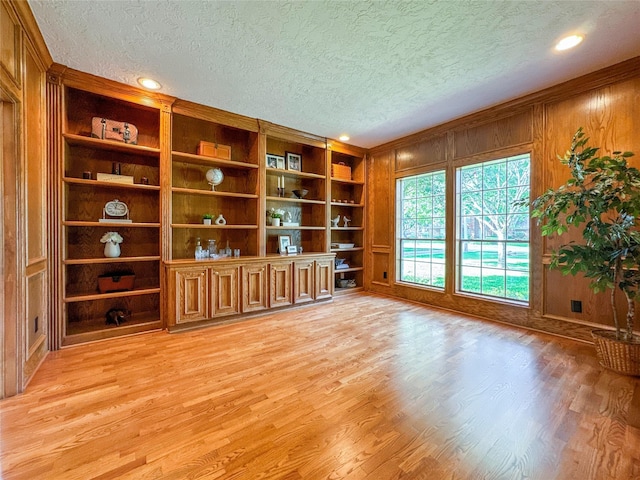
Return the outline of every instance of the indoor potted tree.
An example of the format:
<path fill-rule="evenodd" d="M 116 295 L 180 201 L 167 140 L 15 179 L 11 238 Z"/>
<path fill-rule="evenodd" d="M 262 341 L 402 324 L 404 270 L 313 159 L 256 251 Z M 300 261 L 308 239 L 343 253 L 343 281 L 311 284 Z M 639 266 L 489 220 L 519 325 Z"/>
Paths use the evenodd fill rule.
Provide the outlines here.
<path fill-rule="evenodd" d="M 595 329 L 592 333 L 600 365 L 628 375 L 640 375 L 640 336 L 634 334 L 635 301 L 640 283 L 640 233 L 637 228 L 640 217 L 640 170 L 629 165 L 628 159 L 633 156 L 632 152 L 613 152 L 612 156 L 597 156 L 598 148 L 587 147 L 588 140 L 581 127 L 573 137 L 570 148 L 563 157 L 558 157 L 570 170 L 571 178 L 561 187 L 547 191 L 532 202 L 532 216 L 542 223 L 541 232 L 543 236 L 562 235 L 569 231 L 569 227 L 580 227 L 583 242 L 578 243 L 571 241 L 552 251 L 551 268 L 559 269 L 563 274 L 575 275 L 581 273 L 590 280 L 590 288 L 596 293 L 609 289 L 615 332 Z M 616 292 L 625 295 L 627 307 L 626 321 L 621 325 L 616 307 Z"/>

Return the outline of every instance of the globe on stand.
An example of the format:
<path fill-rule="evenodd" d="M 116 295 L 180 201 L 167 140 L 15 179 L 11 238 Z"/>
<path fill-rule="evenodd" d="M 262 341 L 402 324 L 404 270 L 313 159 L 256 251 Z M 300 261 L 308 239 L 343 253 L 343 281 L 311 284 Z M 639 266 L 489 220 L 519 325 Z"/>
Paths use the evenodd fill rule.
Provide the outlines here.
<path fill-rule="evenodd" d="M 211 168 L 206 173 L 206 178 L 207 182 L 211 185 L 211 190 L 215 192 L 215 186 L 219 185 L 223 181 L 224 177 L 223 172 L 218 168 Z"/>

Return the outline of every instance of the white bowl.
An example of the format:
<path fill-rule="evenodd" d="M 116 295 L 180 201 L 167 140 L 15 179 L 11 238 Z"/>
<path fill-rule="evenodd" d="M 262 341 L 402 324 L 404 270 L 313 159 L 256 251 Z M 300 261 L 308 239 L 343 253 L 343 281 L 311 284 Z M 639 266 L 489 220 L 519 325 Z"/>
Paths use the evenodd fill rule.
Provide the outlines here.
<path fill-rule="evenodd" d="M 331 248 L 345 249 L 354 248 L 355 244 L 353 243 L 333 243 Z"/>

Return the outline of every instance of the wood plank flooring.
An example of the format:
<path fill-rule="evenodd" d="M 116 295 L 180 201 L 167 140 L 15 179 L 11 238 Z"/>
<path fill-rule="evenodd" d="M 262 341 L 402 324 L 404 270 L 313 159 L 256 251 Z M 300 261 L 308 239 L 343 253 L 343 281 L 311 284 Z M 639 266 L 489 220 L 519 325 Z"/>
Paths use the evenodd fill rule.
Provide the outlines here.
<path fill-rule="evenodd" d="M 51 353 L 23 395 L 0 401 L 0 463 L 2 479 L 288 479 L 543 479 L 640 479 L 640 380 L 617 375 L 599 368 L 591 346 L 365 293 L 341 298 L 331 303 L 271 314 L 243 322 L 176 334 L 160 332 L 80 346 Z"/>

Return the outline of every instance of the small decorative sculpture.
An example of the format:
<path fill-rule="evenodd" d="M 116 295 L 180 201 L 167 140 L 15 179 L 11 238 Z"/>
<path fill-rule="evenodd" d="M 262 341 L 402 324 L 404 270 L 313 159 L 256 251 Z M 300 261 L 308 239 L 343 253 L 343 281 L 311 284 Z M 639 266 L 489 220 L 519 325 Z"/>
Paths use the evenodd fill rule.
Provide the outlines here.
<path fill-rule="evenodd" d="M 292 218 L 291 213 L 287 210 L 286 209 L 283 217 L 283 221 L 288 223 L 292 222 Z"/>
<path fill-rule="evenodd" d="M 216 218 L 215 223 L 217 225 L 226 225 L 226 219 L 224 218 L 222 214 L 221 214 Z"/>
<path fill-rule="evenodd" d="M 344 215 L 343 220 L 344 224 L 342 225 L 345 227 L 349 227 L 349 222 L 351 222 L 351 219 L 345 216 Z"/>
<path fill-rule="evenodd" d="M 335 218 L 331 219 L 332 225 L 332 227 L 338 227 L 338 224 L 340 220 L 340 215 L 338 214 Z"/>
<path fill-rule="evenodd" d="M 114 324 L 118 326 L 127 319 L 130 314 L 130 312 L 121 309 L 111 308 L 106 314 L 106 324 Z"/>

